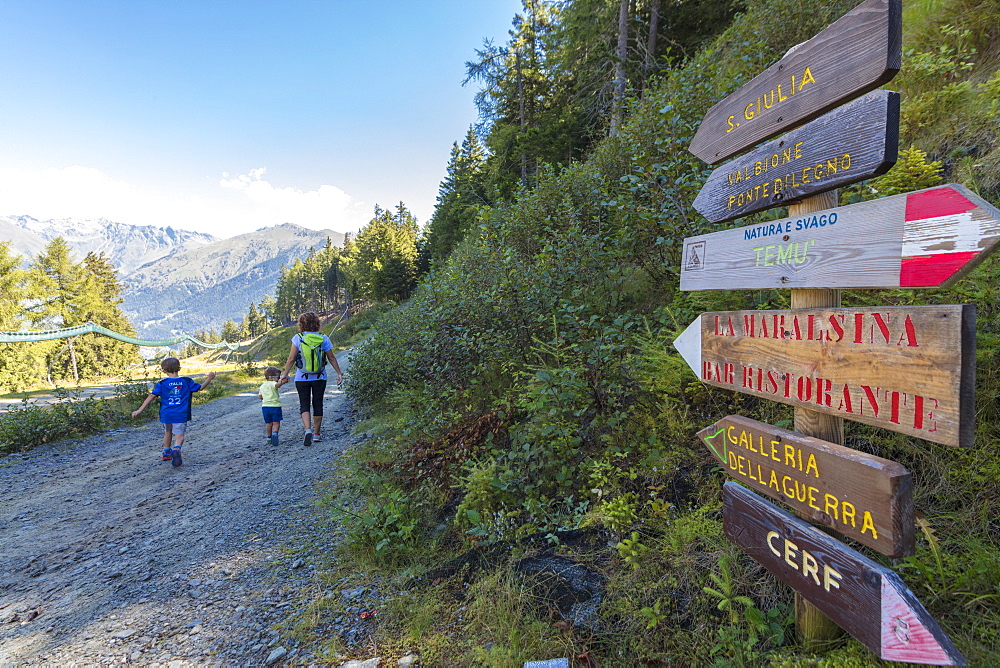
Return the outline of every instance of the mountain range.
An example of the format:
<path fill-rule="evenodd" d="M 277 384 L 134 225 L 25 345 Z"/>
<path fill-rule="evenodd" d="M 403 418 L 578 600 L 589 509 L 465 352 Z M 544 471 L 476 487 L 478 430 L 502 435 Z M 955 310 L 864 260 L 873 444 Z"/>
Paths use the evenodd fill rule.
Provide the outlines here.
<path fill-rule="evenodd" d="M 224 239 L 207 234 L 168 227 L 138 226 L 101 219 L 80 221 L 72 219 L 40 220 L 27 216 L 0 216 L 0 241 L 10 241 L 14 250 L 29 260 L 43 250 L 47 243 L 59 235 L 64 239 L 80 260 L 89 252 L 103 253 L 115 265 L 126 288 L 122 307 L 142 338 L 165 338 L 178 334 L 219 328 L 228 318 L 240 322 L 253 302 L 258 302 L 267 294 L 274 295 L 283 264 L 288 267 L 298 258 L 305 258 L 311 248 L 320 248 L 329 240 L 335 247 L 343 244 L 344 234 L 328 230 L 311 230 L 287 223 Z"/>

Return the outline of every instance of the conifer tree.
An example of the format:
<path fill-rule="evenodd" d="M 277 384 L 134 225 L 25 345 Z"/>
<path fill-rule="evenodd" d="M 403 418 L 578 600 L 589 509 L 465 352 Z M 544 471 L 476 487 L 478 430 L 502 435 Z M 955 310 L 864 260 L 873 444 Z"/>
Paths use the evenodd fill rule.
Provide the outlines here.
<path fill-rule="evenodd" d="M 12 252 L 10 242 L 0 242 L 0 331 L 20 331 L 23 317 L 23 302 L 26 296 L 24 288 L 25 275 L 20 268 L 21 257 Z M 36 345 L 25 343 L 1 343 L 0 348 L 0 386 L 4 391 L 13 392 L 21 391 L 28 388 L 40 374 L 40 367 L 43 363 L 38 360 L 35 353 Z"/>
<path fill-rule="evenodd" d="M 436 208 L 428 226 L 426 241 L 430 261 L 434 263 L 443 261 L 474 226 L 481 209 L 489 205 L 484 170 L 486 159 L 486 152 L 474 129 L 470 128 L 460 147 L 456 142 L 453 146 L 446 177 L 440 185 Z"/>
<path fill-rule="evenodd" d="M 82 289 L 79 296 L 78 317 L 84 323 L 91 322 L 122 334 L 136 336 L 135 328 L 119 307 L 123 302 L 124 285 L 119 278 L 118 271 L 105 255 L 91 252 L 85 257 L 81 268 L 84 276 Z M 130 366 L 140 362 L 137 346 L 96 334 L 84 334 L 77 339 L 75 349 L 78 361 L 79 376 L 84 377 L 97 377 L 120 374 Z"/>
<path fill-rule="evenodd" d="M 232 318 L 228 318 L 223 324 L 221 332 L 221 339 L 229 343 L 237 343 L 242 339 L 241 334 L 241 327 L 234 322 Z"/>
<path fill-rule="evenodd" d="M 356 243 L 357 250 L 351 278 L 358 282 L 358 290 L 362 296 L 378 301 L 406 299 L 416 284 L 416 267 L 417 256 L 416 239 L 419 226 L 416 220 L 401 201 L 395 214 L 376 206 L 375 217 L 359 232 Z"/>
<path fill-rule="evenodd" d="M 84 287 L 84 274 L 80 265 L 73 261 L 68 245 L 63 238 L 57 237 L 47 244 L 42 253 L 37 256 L 29 269 L 28 281 L 31 300 L 28 310 L 30 320 L 35 327 L 50 328 L 60 328 L 76 326 L 84 323 L 80 301 Z M 59 340 L 40 346 L 45 349 L 47 366 L 53 376 L 63 378 L 72 376 L 75 381 L 79 380 L 78 362 L 74 346 L 74 339 Z"/>
<path fill-rule="evenodd" d="M 276 319 L 276 307 L 274 297 L 266 294 L 262 299 L 259 306 L 260 313 L 265 320 L 265 323 L 267 327 L 278 326 L 281 324 L 280 320 Z"/>

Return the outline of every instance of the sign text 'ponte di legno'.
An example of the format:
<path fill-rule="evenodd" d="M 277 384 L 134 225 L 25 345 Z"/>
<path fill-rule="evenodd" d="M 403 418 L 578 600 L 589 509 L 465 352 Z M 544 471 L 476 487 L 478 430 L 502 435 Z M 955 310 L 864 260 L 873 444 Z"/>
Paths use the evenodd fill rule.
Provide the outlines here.
<path fill-rule="evenodd" d="M 736 218 L 873 177 L 888 171 L 896 162 L 898 150 L 899 93 L 877 89 L 718 168 L 710 176 L 692 205 L 712 223 Z"/>

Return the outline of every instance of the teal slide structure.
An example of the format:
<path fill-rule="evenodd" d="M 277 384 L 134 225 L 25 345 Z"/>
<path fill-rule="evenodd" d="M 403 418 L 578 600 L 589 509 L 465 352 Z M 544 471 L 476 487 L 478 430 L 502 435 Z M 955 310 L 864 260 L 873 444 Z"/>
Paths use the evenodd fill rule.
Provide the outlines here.
<path fill-rule="evenodd" d="M 98 334 L 132 344 L 149 347 L 159 347 L 188 342 L 203 348 L 214 349 L 225 347 L 232 351 L 237 351 L 241 345 L 230 343 L 225 341 L 215 344 L 206 343 L 186 334 L 174 338 L 163 340 L 146 340 L 122 334 L 89 322 L 83 325 L 60 329 L 13 332 L 0 332 L 0 343 L 43 341 L 74 337 L 82 334 L 93 333 Z"/>

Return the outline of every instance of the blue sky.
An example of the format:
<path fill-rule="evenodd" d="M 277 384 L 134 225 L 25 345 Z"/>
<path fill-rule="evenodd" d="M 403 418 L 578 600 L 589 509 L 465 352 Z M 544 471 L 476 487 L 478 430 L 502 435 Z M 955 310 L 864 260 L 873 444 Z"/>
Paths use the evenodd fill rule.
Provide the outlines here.
<path fill-rule="evenodd" d="M 0 0 L 0 215 L 28 215 L 38 218 L 106 218 L 122 222 L 194 229 L 225 237 L 284 222 L 345 232 L 357 230 L 369 220 L 375 203 L 390 208 L 402 199 L 424 224 L 429 219 L 452 145 L 476 120 L 473 85 L 463 88 L 464 64 L 487 37 L 503 44 L 520 0 L 374 0 L 280 1 L 158 0 L 98 1 Z"/>

